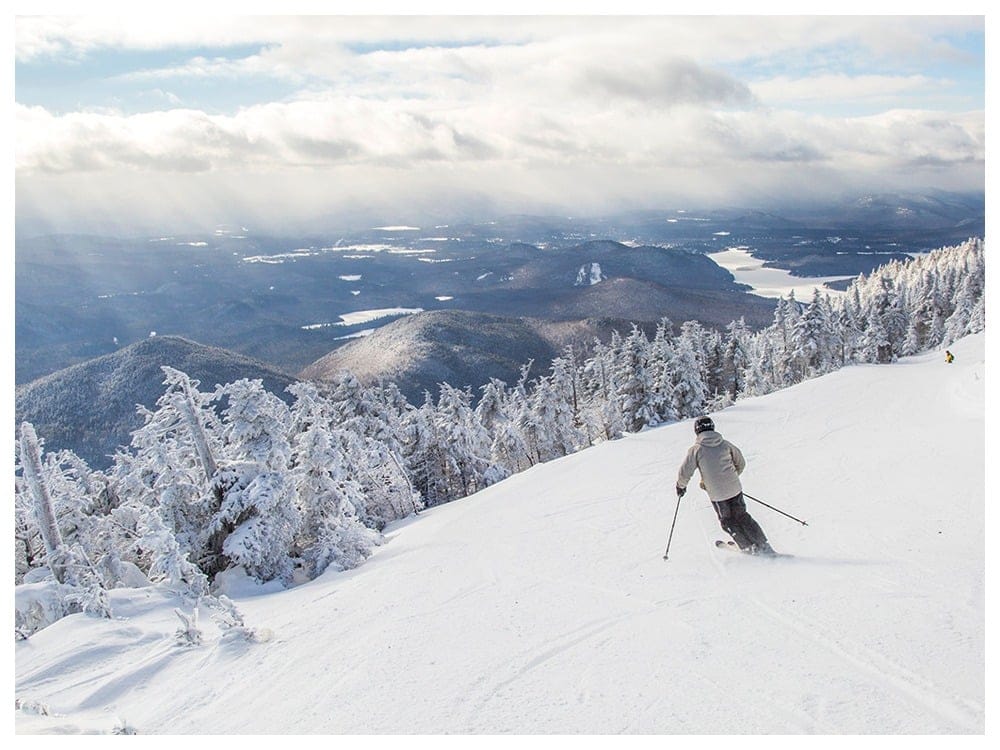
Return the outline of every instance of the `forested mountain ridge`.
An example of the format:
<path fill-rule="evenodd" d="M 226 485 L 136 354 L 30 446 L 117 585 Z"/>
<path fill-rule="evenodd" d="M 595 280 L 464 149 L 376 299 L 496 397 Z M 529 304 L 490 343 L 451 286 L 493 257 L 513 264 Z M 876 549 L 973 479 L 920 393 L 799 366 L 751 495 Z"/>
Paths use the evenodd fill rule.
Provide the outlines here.
<path fill-rule="evenodd" d="M 265 389 L 288 398 L 284 391 L 295 380 L 292 376 L 243 355 L 172 336 L 155 336 L 15 388 L 15 420 L 33 423 L 52 450 L 71 449 L 95 468 L 105 468 L 111 464 L 111 456 L 118 447 L 129 445 L 131 432 L 143 424 L 136 405 L 152 408 L 163 391 L 164 377 L 160 367 L 165 365 L 183 370 L 205 388 L 243 378 L 262 379 Z"/>
<path fill-rule="evenodd" d="M 462 389 L 469 387 L 477 396 L 492 379 L 512 383 L 521 377 L 522 369 L 530 363 L 531 378 L 545 372 L 553 360 L 569 347 L 579 352 L 589 351 L 598 340 L 607 342 L 614 331 L 628 330 L 632 324 L 628 319 L 591 319 L 555 321 L 494 315 L 457 310 L 423 312 L 401 318 L 333 351 L 302 370 L 298 375 L 303 380 L 330 381 L 338 379 L 342 372 L 349 371 L 362 385 L 371 386 L 381 382 L 394 382 L 411 403 L 423 402 L 425 391 L 436 399 L 441 382 Z M 656 327 L 653 323 L 645 326 L 651 331 Z"/>

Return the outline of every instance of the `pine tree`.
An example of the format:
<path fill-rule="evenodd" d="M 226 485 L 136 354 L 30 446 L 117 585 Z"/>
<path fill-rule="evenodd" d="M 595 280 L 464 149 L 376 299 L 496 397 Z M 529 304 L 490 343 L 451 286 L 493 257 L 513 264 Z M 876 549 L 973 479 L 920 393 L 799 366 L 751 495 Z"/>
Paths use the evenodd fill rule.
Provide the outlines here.
<path fill-rule="evenodd" d="M 223 491 L 218 482 L 218 461 L 223 452 L 222 426 L 213 407 L 214 394 L 198 391 L 199 383 L 180 371 L 164 366 L 166 390 L 157 402 L 155 412 L 138 407 L 145 424 L 133 433 L 131 446 L 133 454 L 117 454 L 110 474 L 118 495 L 157 509 L 162 520 L 175 536 L 180 547 L 202 570 L 212 576 L 222 568 L 216 564 L 220 550 L 206 531 L 222 500 Z"/>
<path fill-rule="evenodd" d="M 300 516 L 295 501 L 294 488 L 287 473 L 263 470 L 258 463 L 250 461 L 230 464 L 218 472 L 222 491 L 222 503 L 210 521 L 207 531 L 217 553 L 211 568 L 213 574 L 237 566 L 242 566 L 248 574 L 262 581 L 277 579 L 290 582 L 293 568 L 292 552 L 294 540 L 299 528 Z"/>
<path fill-rule="evenodd" d="M 616 357 L 613 362 L 612 381 L 615 385 L 615 391 L 625 430 L 629 432 L 637 432 L 647 425 L 655 423 L 656 417 L 650 406 L 652 386 L 646 370 L 646 360 L 649 343 L 643 331 L 633 324 L 631 333 L 621 343 Z"/>
<path fill-rule="evenodd" d="M 489 472 L 491 440 L 479 421 L 471 405 L 472 397 L 471 390 L 455 388 L 442 382 L 438 402 L 433 414 L 437 427 L 437 434 L 443 437 L 440 454 L 444 462 L 444 468 L 450 500 L 471 494 L 486 486 L 485 478 Z"/>
<path fill-rule="evenodd" d="M 560 402 L 566 405 L 568 416 L 561 422 L 560 439 L 565 446 L 573 445 L 575 450 L 592 445 L 594 438 L 594 430 L 587 420 L 584 402 L 585 396 L 581 374 L 582 367 L 577 361 L 573 347 L 569 346 L 564 349 L 563 355 L 554 359 L 551 368 L 551 385 Z"/>
<path fill-rule="evenodd" d="M 655 424 L 674 421 L 677 417 L 672 408 L 671 402 L 672 382 L 669 368 L 673 347 L 672 323 L 664 317 L 657 325 L 653 338 L 649 341 L 647 360 L 647 369 L 649 385 L 647 400 Z"/>
<path fill-rule="evenodd" d="M 732 403 L 732 399 L 729 394 L 726 382 L 726 354 L 724 340 L 721 334 L 716 331 L 706 331 L 703 340 L 703 350 L 702 365 L 705 376 L 706 389 L 710 396 L 709 411 L 718 411 Z"/>
<path fill-rule="evenodd" d="M 769 359 L 772 368 L 770 373 L 767 373 L 767 379 L 771 384 L 771 388 L 778 388 L 783 387 L 789 379 L 787 371 L 788 367 L 788 352 L 790 344 L 792 325 L 789 306 L 795 304 L 779 296 L 777 300 L 771 326 L 766 331 L 765 335 L 770 341 L 769 351 L 773 354 Z M 794 298 L 790 292 L 789 299 Z"/>
<path fill-rule="evenodd" d="M 45 548 L 45 562 L 57 583 L 64 586 L 65 607 L 67 612 L 78 611 L 89 612 L 105 617 L 111 617 L 111 609 L 103 582 L 80 544 L 66 544 L 56 516 L 55 501 L 50 490 L 47 474 L 43 466 L 42 455 L 43 448 L 30 422 L 22 422 L 20 430 L 20 439 L 17 445 L 21 471 L 28 494 L 33 500 L 36 523 Z"/>
<path fill-rule="evenodd" d="M 892 343 L 880 316 L 874 310 L 870 313 L 864 333 L 859 342 L 859 346 L 863 361 L 882 364 L 892 362 Z"/>
<path fill-rule="evenodd" d="M 743 395 L 746 389 L 746 371 L 749 363 L 748 352 L 748 344 L 751 334 L 743 317 L 730 323 L 726 326 L 726 335 L 723 351 L 723 366 L 720 386 L 734 401 Z"/>
<path fill-rule="evenodd" d="M 927 346 L 931 338 L 935 314 L 935 304 L 933 290 L 917 299 L 913 309 L 909 311 L 908 317 L 907 332 L 900 351 L 904 355 L 911 355 L 923 351 Z"/>
<path fill-rule="evenodd" d="M 300 518 L 288 472 L 291 450 L 287 432 L 290 421 L 289 408 L 278 398 L 264 389 L 261 381 L 242 379 L 216 389 L 216 398 L 227 402 L 223 415 L 224 448 L 227 459 L 225 466 L 218 471 L 217 485 L 221 491 L 221 502 L 208 525 L 213 547 L 221 552 L 219 563 L 227 566 L 242 565 L 249 574 L 266 581 L 276 578 L 290 580 L 292 569 L 291 553 Z"/>
<path fill-rule="evenodd" d="M 704 413 L 708 394 L 691 340 L 682 336 L 676 340 L 669 369 L 672 375 L 671 390 L 671 409 L 682 419 L 697 416 Z"/>
<path fill-rule="evenodd" d="M 357 566 L 367 558 L 381 538 L 377 532 L 364 526 L 358 516 L 358 506 L 365 507 L 366 501 L 362 486 L 352 478 L 340 442 L 330 424 L 330 404 L 320 396 L 314 383 L 296 383 L 288 388 L 296 399 L 291 410 L 291 417 L 296 429 L 292 443 L 292 463 L 290 474 L 301 519 L 294 541 L 295 556 L 302 559 L 308 577 L 313 578 L 331 567 L 336 570 L 343 570 Z"/>
<path fill-rule="evenodd" d="M 409 413 L 404 423 L 406 438 L 404 446 L 404 461 L 415 488 L 422 496 L 427 505 L 436 505 L 450 500 L 450 487 L 449 468 L 446 455 L 445 438 L 441 433 L 435 417 L 435 407 L 429 393 L 425 393 L 425 400 L 422 406 Z"/>
<path fill-rule="evenodd" d="M 265 390 L 261 380 L 241 379 L 216 388 L 215 400 L 224 403 L 222 436 L 227 457 L 232 461 L 246 461 L 258 464 L 263 471 L 283 472 L 288 466 L 291 450 L 288 438 L 290 415 L 287 405 L 275 395 Z"/>
<path fill-rule="evenodd" d="M 577 427 L 577 416 L 574 411 L 572 390 L 568 388 L 568 374 L 556 365 L 552 375 L 538 379 L 529 398 L 526 411 L 522 412 L 520 426 L 529 443 L 534 445 L 536 454 L 542 462 L 576 452 L 586 441 L 585 434 Z"/>
<path fill-rule="evenodd" d="M 790 365 L 799 381 L 826 372 L 830 343 L 828 334 L 829 328 L 826 309 L 818 289 L 814 287 L 813 298 L 796 322 L 790 338 Z"/>
<path fill-rule="evenodd" d="M 970 326 L 970 322 L 974 320 L 973 311 L 977 309 L 977 304 L 983 299 L 983 290 L 980 278 L 975 275 L 967 275 L 962 281 L 955 299 L 954 311 L 946 320 L 944 326 L 944 344 L 950 344 L 974 330 L 979 325 Z M 976 315 L 976 319 L 985 319 L 984 306 L 981 306 Z"/>
<path fill-rule="evenodd" d="M 177 537 L 152 508 L 135 508 L 136 516 L 128 520 L 137 528 L 136 545 L 150 560 L 147 570 L 148 579 L 153 582 L 165 581 L 186 595 L 197 600 L 209 593 L 209 584 L 207 576 L 188 559 L 188 555 L 177 542 Z"/>
<path fill-rule="evenodd" d="M 587 400 L 588 423 L 593 424 L 600 439 L 609 440 L 619 437 L 625 430 L 625 419 L 621 411 L 621 406 L 613 376 L 615 359 L 622 340 L 617 332 L 613 332 L 609 345 L 598 340 L 594 342 L 593 354 L 584 364 L 581 374 L 581 384 Z"/>
<path fill-rule="evenodd" d="M 62 534 L 57 521 L 54 503 L 46 481 L 41 457 L 42 447 L 33 427 L 29 422 L 23 422 L 20 429 L 19 455 L 23 478 L 33 505 L 34 514 L 46 554 L 46 562 L 57 583 L 68 583 L 70 574 L 68 569 L 67 554 L 63 542 Z"/>
<path fill-rule="evenodd" d="M 483 395 L 476 409 L 477 417 L 492 439 L 490 449 L 491 481 L 496 481 L 529 468 L 540 459 L 532 451 L 520 426 L 527 420 L 524 416 L 529 408 L 525 386 L 526 370 L 523 370 L 520 383 L 511 390 L 501 381 L 494 379 L 483 388 Z"/>

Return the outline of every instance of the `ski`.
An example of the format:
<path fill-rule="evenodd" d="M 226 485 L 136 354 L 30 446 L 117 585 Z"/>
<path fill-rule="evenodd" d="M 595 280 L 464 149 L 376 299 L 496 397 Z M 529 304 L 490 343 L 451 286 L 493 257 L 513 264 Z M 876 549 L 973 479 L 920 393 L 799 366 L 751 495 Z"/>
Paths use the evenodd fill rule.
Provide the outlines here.
<path fill-rule="evenodd" d="M 727 550 L 752 556 L 768 558 L 783 557 L 791 557 L 791 555 L 776 552 L 772 553 L 768 553 L 756 554 L 743 551 L 734 541 L 716 540 L 715 543 L 716 547 Z"/>

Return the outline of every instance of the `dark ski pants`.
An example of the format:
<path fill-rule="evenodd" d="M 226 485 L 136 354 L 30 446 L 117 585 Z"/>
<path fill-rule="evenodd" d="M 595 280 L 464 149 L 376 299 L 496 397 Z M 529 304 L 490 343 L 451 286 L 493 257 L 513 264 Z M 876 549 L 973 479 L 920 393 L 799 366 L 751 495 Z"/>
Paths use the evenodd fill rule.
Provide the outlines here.
<path fill-rule="evenodd" d="M 746 510 L 745 503 L 742 492 L 736 496 L 723 501 L 712 503 L 719 518 L 721 526 L 733 539 L 741 549 L 748 550 L 755 546 L 760 548 L 767 544 L 767 540 L 761 528 Z"/>

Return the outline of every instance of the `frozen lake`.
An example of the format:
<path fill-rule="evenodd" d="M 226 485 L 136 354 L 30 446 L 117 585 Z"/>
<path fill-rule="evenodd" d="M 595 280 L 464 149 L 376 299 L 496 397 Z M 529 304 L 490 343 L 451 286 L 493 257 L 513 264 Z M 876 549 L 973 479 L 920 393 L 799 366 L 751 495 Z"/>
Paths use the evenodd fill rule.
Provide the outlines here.
<path fill-rule="evenodd" d="M 733 248 L 707 255 L 720 266 L 731 272 L 737 282 L 751 286 L 755 295 L 766 297 L 786 297 L 790 291 L 794 291 L 795 297 L 799 302 L 808 301 L 812 298 L 814 288 L 819 288 L 821 292 L 835 296 L 843 293 L 824 287 L 826 282 L 848 279 L 853 276 L 810 277 L 806 278 L 793 276 L 787 271 L 775 268 L 764 268 L 764 261 L 753 257 L 745 248 Z"/>

